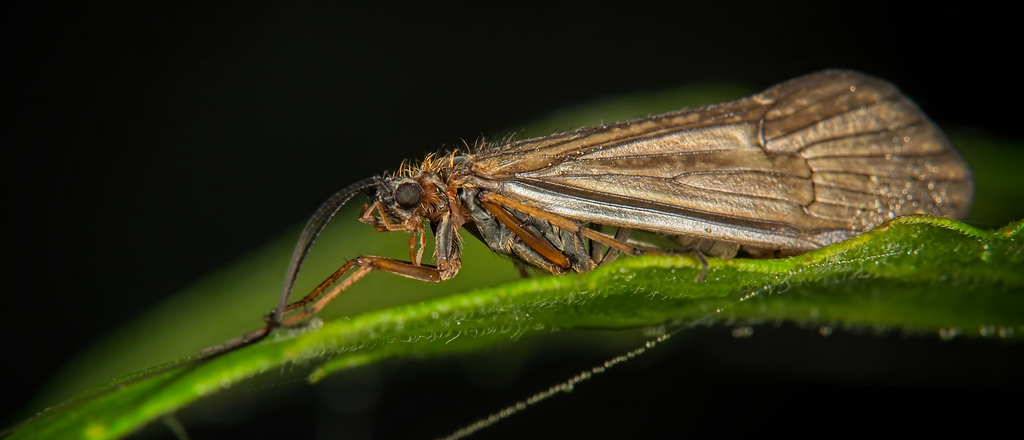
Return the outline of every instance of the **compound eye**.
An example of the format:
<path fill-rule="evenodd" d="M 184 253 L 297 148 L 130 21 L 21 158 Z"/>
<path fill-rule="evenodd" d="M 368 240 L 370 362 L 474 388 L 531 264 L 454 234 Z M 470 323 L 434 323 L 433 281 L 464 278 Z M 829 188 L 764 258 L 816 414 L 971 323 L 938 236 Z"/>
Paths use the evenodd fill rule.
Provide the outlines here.
<path fill-rule="evenodd" d="M 407 182 L 399 185 L 395 191 L 395 200 L 400 207 L 407 210 L 418 206 L 421 200 L 422 190 L 418 184 Z"/>

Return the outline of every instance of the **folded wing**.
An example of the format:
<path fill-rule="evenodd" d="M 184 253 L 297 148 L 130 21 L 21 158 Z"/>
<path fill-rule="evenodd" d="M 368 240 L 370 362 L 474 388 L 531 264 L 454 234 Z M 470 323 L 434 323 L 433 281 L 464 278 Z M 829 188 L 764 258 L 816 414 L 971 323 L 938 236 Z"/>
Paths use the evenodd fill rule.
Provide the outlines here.
<path fill-rule="evenodd" d="M 597 223 L 675 235 L 687 235 L 763 248 L 804 251 L 844 239 L 901 215 L 926 214 L 959 218 L 965 214 L 974 190 L 969 168 L 945 135 L 907 98 L 890 84 L 852 71 L 824 71 L 777 85 L 759 94 L 736 101 L 577 130 L 485 149 L 472 158 L 474 175 L 504 195 L 583 223 Z"/>

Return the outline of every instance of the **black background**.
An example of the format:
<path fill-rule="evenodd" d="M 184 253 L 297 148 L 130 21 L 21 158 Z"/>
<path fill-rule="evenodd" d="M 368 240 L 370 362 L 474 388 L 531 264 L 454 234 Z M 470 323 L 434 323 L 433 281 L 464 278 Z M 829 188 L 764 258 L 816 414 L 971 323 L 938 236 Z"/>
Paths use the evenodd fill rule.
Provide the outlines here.
<path fill-rule="evenodd" d="M 393 3 L 360 6 L 298 2 L 287 6 L 213 2 L 200 6 L 127 2 L 100 6 L 17 2 L 2 7 L 0 61 L 3 107 L 2 132 L 8 228 L 5 339 L 4 424 L 11 424 L 38 408 L 23 407 L 65 360 L 134 314 L 302 220 L 326 197 L 354 180 L 396 167 L 399 161 L 485 135 L 496 136 L 553 110 L 608 95 L 657 90 L 698 81 L 721 80 L 758 88 L 828 67 L 853 68 L 890 80 L 915 99 L 941 127 L 973 127 L 995 136 L 1019 137 L 1019 41 L 1005 12 L 934 8 L 902 10 L 868 3 L 775 7 L 769 1 L 750 7 L 723 2 L 557 6 L 495 5 L 487 6 Z M 986 401 L 991 389 L 954 389 L 954 396 L 917 395 L 852 412 L 878 391 L 851 380 L 823 395 L 803 377 L 771 375 L 727 379 L 764 399 L 738 400 L 692 392 L 694 375 L 708 374 L 700 389 L 714 389 L 723 378 L 710 371 L 681 369 L 701 351 L 696 347 L 661 369 L 678 368 L 655 381 L 641 380 L 657 371 L 636 368 L 577 397 L 502 426 L 490 435 L 541 435 L 551 429 L 584 436 L 581 425 L 596 423 L 598 436 L 679 428 L 679 432 L 785 431 L 800 435 L 800 422 L 815 414 L 868 431 L 903 407 L 924 406 L 936 418 L 942 398 L 955 407 Z M 372 435 L 396 437 L 440 435 L 444 428 L 418 426 L 412 413 L 437 422 L 447 411 L 451 429 L 466 420 L 456 405 L 427 397 L 435 391 L 383 400 Z M 268 419 L 189 430 L 197 439 L 246 429 L 265 434 L 306 437 L 317 431 L 302 411 L 286 417 L 292 433 L 275 432 L 284 423 Z M 761 339 L 764 358 L 793 337 L 818 340 L 801 329 L 783 329 Z M 463 405 L 495 407 L 528 395 L 530 390 L 464 398 Z M 444 363 L 426 363 L 417 369 L 445 386 Z M 540 380 L 550 383 L 591 364 L 578 361 Z M 718 339 L 730 341 L 729 329 L 708 330 L 708 351 Z M 967 346 L 998 364 L 1006 351 Z M 913 351 L 904 340 L 870 350 Z M 273 411 L 300 406 L 303 397 L 291 397 Z M 687 405 L 658 409 L 658 399 Z M 558 358 L 537 368 L 550 370 L 565 362 Z M 659 388 L 649 395 L 636 392 L 637 386 Z M 841 416 L 825 409 L 839 404 Z M 144 284 L 149 295 L 135 295 Z"/>

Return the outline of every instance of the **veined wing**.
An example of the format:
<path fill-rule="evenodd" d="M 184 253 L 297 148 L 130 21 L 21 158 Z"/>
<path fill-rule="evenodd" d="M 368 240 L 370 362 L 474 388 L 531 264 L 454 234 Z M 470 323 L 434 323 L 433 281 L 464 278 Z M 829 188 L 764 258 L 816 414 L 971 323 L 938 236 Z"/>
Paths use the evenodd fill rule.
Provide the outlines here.
<path fill-rule="evenodd" d="M 688 235 L 764 248 L 803 251 L 845 239 L 894 217 L 912 214 L 928 214 L 958 218 L 965 214 L 974 190 L 970 170 L 946 136 L 908 99 L 889 83 L 850 71 L 824 71 L 779 84 L 757 95 L 731 102 L 572 131 L 485 149 L 474 156 L 472 170 L 482 184 L 507 196 L 571 219 L 675 235 Z"/>

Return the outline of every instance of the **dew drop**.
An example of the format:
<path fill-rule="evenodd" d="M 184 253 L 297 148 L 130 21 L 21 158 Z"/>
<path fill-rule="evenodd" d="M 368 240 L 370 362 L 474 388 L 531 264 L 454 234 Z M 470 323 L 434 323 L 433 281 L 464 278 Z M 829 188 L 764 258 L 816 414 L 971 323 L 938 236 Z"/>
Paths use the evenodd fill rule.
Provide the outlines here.
<path fill-rule="evenodd" d="M 945 340 L 951 340 L 957 336 L 961 333 L 961 329 L 954 327 L 949 328 L 944 328 L 939 330 L 940 339 Z"/>
<path fill-rule="evenodd" d="M 732 336 L 735 338 L 750 338 L 753 334 L 753 328 L 749 326 L 744 326 L 742 327 L 737 327 L 732 330 Z"/>
<path fill-rule="evenodd" d="M 983 247 L 983 251 L 980 257 L 982 261 L 987 262 L 988 262 L 992 259 L 993 255 L 992 251 L 990 249 L 990 245 L 986 243 Z"/>

